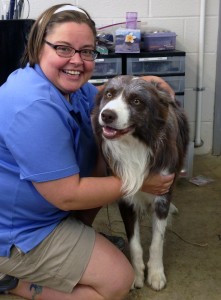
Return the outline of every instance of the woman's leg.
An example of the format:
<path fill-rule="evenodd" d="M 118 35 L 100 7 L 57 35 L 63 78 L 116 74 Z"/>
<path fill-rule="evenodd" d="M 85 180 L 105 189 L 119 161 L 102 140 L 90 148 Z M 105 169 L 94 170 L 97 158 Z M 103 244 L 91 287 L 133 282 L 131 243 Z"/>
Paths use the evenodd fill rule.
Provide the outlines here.
<path fill-rule="evenodd" d="M 22 296 L 27 299 L 42 300 L 96 300 L 121 300 L 128 294 L 134 279 L 134 273 L 132 267 L 124 254 L 120 251 L 105 238 L 98 234 L 96 234 L 96 239 L 95 244 L 89 263 L 78 285 L 73 290 L 71 294 L 65 293 L 44 287 L 42 288 L 26 282 L 20 282 L 17 288 L 11 291 L 11 293 Z"/>

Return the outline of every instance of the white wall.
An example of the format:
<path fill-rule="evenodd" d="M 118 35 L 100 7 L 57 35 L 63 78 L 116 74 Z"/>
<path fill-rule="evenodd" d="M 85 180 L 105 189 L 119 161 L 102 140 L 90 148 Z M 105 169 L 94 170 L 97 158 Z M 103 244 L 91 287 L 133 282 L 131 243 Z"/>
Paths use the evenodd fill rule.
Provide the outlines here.
<path fill-rule="evenodd" d="M 125 21 L 126 11 L 138 11 L 138 18 L 141 22 L 141 27 L 158 27 L 169 30 L 177 32 L 177 49 L 186 51 L 186 78 L 185 101 L 185 109 L 189 118 L 191 130 L 191 140 L 194 141 L 195 131 L 195 124 L 196 102 L 197 92 L 194 90 L 197 86 L 198 43 L 199 35 L 199 26 L 200 0 L 110 0 L 78 0 L 74 1 L 44 0 L 29 0 L 30 4 L 30 11 L 29 18 L 35 18 L 45 9 L 52 5 L 67 2 L 78 5 L 87 10 L 96 23 L 98 28 L 102 26 Z M 205 46 L 204 65 L 204 83 L 205 91 L 203 92 L 202 103 L 201 137 L 204 143 L 202 147 L 194 149 L 196 154 L 201 154 L 210 153 L 212 148 L 213 125 L 214 107 L 214 95 L 215 83 L 218 24 L 219 0 L 206 0 Z M 27 15 L 28 6 L 26 1 L 24 16 L 25 18 Z"/>

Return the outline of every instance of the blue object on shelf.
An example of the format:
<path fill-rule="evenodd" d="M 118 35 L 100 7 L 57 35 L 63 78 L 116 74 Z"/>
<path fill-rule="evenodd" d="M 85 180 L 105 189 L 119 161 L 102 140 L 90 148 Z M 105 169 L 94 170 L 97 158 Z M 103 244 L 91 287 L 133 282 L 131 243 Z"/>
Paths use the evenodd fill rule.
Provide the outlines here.
<path fill-rule="evenodd" d="M 10 0 L 9 13 L 9 19 L 13 19 L 14 15 L 15 4 L 15 0 Z"/>

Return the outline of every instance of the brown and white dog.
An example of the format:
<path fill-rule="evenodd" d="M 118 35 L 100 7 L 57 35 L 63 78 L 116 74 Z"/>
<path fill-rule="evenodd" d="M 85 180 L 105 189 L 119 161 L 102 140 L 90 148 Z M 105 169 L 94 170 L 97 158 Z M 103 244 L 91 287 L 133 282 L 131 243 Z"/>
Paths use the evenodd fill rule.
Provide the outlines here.
<path fill-rule="evenodd" d="M 151 205 L 152 217 L 152 242 L 149 250 L 148 273 L 148 283 L 156 290 L 162 289 L 166 283 L 163 262 L 163 244 L 173 187 L 173 185 L 167 194 L 157 196 L 141 192 L 140 189 L 145 179 L 152 173 L 160 173 L 164 174 L 175 173 L 178 177 L 183 164 L 189 140 L 189 134 L 188 123 L 184 112 L 180 105 L 165 92 L 161 91 L 152 84 L 140 78 L 125 75 L 113 78 L 107 82 L 103 90 L 98 94 L 96 106 L 93 115 L 94 130 L 106 161 L 111 171 L 122 179 L 123 183 L 124 198 L 119 201 L 119 207 L 124 222 L 129 244 L 131 260 L 136 275 L 134 287 L 141 288 L 144 283 L 144 274 L 145 266 L 143 260 L 143 252 L 140 240 L 139 215 L 147 212 L 147 207 Z"/>

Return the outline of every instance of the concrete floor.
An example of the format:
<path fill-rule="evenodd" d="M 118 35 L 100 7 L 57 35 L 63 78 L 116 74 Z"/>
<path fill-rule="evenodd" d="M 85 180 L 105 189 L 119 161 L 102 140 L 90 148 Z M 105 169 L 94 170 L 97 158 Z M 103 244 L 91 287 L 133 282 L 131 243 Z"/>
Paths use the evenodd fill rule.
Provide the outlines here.
<path fill-rule="evenodd" d="M 148 299 L 161 300 L 221 300 L 221 156 L 194 156 L 193 176 L 202 175 L 215 181 L 204 186 L 197 186 L 191 183 L 187 179 L 181 178 L 178 182 L 174 194 L 173 202 L 179 210 L 179 214 L 173 218 L 172 223 L 168 228 L 165 239 L 164 254 L 164 261 L 165 271 L 167 278 L 167 286 L 162 291 L 156 292 L 146 285 L 143 289 L 132 291 L 126 300 L 144 300 Z M 96 219 L 95 226 L 97 230 L 125 237 L 124 228 L 116 205 L 112 205 L 107 208 L 102 209 Z M 148 251 L 151 234 L 150 223 L 148 219 L 142 222 L 142 237 L 145 261 L 148 261 Z M 17 300 L 22 298 L 8 295 L 6 296 L 0 296 L 0 300 Z"/>

